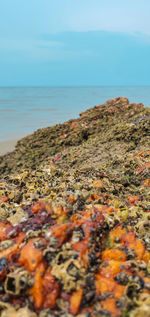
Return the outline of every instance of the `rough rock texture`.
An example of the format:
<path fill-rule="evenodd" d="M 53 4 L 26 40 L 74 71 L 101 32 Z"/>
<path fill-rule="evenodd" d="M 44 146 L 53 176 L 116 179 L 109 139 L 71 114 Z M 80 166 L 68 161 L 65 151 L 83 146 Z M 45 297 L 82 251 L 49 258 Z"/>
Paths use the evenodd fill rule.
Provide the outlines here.
<path fill-rule="evenodd" d="M 127 98 L 123 97 L 112 100 L 81 113 L 78 119 L 69 121 L 59 125 L 39 130 L 18 142 L 15 151 L 0 158 L 0 305 L 2 317 L 18 316 L 27 317 L 38 316 L 42 317 L 69 316 L 87 317 L 104 316 L 149 316 L 150 300 L 150 129 L 150 109 L 144 108 L 143 104 L 130 104 Z"/>

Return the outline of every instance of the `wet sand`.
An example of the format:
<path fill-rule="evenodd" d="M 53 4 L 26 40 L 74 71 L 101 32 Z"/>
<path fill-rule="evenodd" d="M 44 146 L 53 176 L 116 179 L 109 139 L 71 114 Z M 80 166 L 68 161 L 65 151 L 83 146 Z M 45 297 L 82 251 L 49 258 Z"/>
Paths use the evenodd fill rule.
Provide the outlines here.
<path fill-rule="evenodd" d="M 8 141 L 0 142 L 0 155 L 3 155 L 14 150 L 15 146 L 17 142 L 17 140 L 12 140 Z"/>

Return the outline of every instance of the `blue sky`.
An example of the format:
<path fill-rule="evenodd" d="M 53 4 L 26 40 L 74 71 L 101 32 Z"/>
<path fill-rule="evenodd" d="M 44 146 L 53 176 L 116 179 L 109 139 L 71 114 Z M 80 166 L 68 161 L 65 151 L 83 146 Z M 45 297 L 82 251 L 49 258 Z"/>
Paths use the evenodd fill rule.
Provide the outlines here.
<path fill-rule="evenodd" d="M 127 0 L 125 1 L 115 0 L 14 0 L 0 0 L 0 86 L 59 86 L 114 85 L 150 85 L 150 0 Z"/>

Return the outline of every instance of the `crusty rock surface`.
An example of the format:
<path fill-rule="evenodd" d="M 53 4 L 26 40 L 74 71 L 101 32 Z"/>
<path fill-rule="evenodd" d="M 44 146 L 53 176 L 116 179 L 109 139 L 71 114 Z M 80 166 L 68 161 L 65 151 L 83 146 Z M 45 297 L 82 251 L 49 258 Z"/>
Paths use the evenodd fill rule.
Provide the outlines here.
<path fill-rule="evenodd" d="M 51 127 L 39 130 L 18 142 L 15 151 L 0 158 L 0 308 L 2 317 L 18 316 L 27 317 L 38 316 L 42 317 L 69 316 L 87 317 L 104 316 L 148 316 L 150 304 L 150 108 L 144 108 L 143 104 L 129 103 L 128 98 L 122 97 L 107 101 L 104 105 L 100 105 L 81 113 L 79 118 Z"/>

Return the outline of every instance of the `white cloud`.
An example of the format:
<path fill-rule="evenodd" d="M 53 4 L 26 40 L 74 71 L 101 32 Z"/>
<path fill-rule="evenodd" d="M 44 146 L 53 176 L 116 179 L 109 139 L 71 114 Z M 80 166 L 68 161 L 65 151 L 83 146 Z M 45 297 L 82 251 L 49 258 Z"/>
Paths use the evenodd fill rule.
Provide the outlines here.
<path fill-rule="evenodd" d="M 51 33 L 67 31 L 87 31 L 98 30 L 124 32 L 132 33 L 139 32 L 147 34 L 150 34 L 150 20 L 149 16 L 150 12 L 150 0 L 126 0 L 122 1 L 118 0 L 45 0 L 28 0 L 24 1 L 16 0 L 0 0 L 0 36 L 10 36 L 35 37 L 45 33 L 49 34 Z"/>
<path fill-rule="evenodd" d="M 125 32 L 132 33 L 139 32 L 147 34 L 150 34 L 150 21 L 149 17 L 150 11 L 150 1 L 148 0 L 138 1 L 140 0 L 134 0 L 130 1 L 128 0 L 124 1 L 114 0 L 106 0 L 104 1 L 91 1 L 91 3 L 87 2 L 82 8 L 78 7 L 78 10 L 74 10 L 74 11 L 70 17 L 68 17 L 68 29 L 76 31 L 94 31 L 99 30 L 110 31 Z"/>

